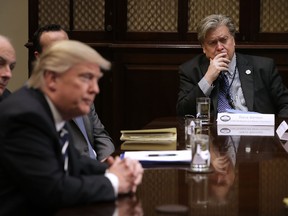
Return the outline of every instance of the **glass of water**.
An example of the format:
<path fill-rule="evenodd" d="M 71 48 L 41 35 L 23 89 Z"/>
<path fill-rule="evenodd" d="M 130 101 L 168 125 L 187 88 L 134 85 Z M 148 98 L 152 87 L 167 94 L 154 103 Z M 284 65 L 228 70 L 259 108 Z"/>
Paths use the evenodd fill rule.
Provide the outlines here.
<path fill-rule="evenodd" d="M 210 161 L 211 155 L 210 157 L 209 140 L 209 134 L 200 132 L 200 129 L 197 134 L 196 132 L 193 137 L 193 141 L 191 147 L 192 158 L 191 163 L 191 170 L 197 172 L 205 172 L 210 170 Z"/>
<path fill-rule="evenodd" d="M 185 145 L 186 149 L 190 149 L 191 148 L 191 144 L 193 140 L 194 131 L 195 125 L 195 117 L 192 115 L 185 115 Z"/>
<path fill-rule="evenodd" d="M 198 97 L 196 100 L 196 109 L 197 115 L 196 113 L 196 118 L 201 120 L 202 122 L 202 124 L 208 124 L 210 121 L 210 98 L 208 97 Z"/>

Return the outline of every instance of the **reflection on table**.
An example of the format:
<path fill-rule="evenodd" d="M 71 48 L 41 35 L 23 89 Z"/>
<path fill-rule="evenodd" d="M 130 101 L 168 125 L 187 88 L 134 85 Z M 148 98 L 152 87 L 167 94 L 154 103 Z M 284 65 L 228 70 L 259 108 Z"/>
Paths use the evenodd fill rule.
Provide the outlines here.
<path fill-rule="evenodd" d="M 288 215 L 287 210 L 283 202 L 283 198 L 288 196 L 288 155 L 284 148 L 286 143 L 282 144 L 276 135 L 268 136 L 231 135 L 227 136 L 223 135 L 218 135 L 216 123 L 209 126 L 211 140 L 210 141 L 211 162 L 212 172 L 202 174 L 190 172 L 189 165 L 150 166 L 145 168 L 143 182 L 138 189 L 135 197 L 126 197 L 124 204 L 128 210 L 123 214 L 120 210 L 118 216 L 125 215 L 147 215 L 151 216 L 166 215 L 156 211 L 157 207 L 170 204 L 176 205 L 187 206 L 188 210 L 185 215 L 212 215 L 247 216 L 251 215 L 255 216 L 272 215 Z M 183 120 L 178 118 L 161 118 L 150 123 L 144 128 L 154 128 L 177 127 L 177 149 L 185 149 Z M 98 203 L 87 207 L 80 207 L 81 215 L 85 215 L 86 210 L 89 208 L 94 215 L 102 215 L 92 212 L 102 208 Z M 77 213 L 77 209 L 66 209 L 72 212 Z M 109 203 L 116 209 L 117 205 L 113 203 Z M 58 215 L 66 215 L 64 210 Z M 105 215 L 110 215 L 107 210 Z"/>
<path fill-rule="evenodd" d="M 107 202 L 91 204 L 83 206 L 77 206 L 70 208 L 63 209 L 54 216 L 93 216 L 128 216 L 140 216 L 144 215 L 143 213 L 143 209 L 141 205 L 141 203 L 137 198 L 135 194 L 133 195 L 126 195 L 118 198 L 116 202 Z"/>

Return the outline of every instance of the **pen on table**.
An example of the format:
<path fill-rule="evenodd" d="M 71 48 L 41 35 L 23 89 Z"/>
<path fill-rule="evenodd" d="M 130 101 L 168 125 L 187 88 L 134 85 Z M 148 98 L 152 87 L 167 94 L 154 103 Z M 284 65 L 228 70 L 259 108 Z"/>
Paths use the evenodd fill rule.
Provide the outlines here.
<path fill-rule="evenodd" d="M 176 154 L 148 154 L 148 157 L 152 157 L 163 156 L 176 156 Z"/>

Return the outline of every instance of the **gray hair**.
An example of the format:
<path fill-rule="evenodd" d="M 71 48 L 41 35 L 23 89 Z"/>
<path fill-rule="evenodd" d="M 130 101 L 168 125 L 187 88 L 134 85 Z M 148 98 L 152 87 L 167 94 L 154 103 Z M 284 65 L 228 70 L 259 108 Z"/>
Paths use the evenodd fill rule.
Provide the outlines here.
<path fill-rule="evenodd" d="M 52 71 L 56 73 L 63 73 L 70 69 L 73 66 L 79 63 L 84 62 L 95 63 L 101 68 L 106 70 L 110 69 L 111 63 L 103 58 L 99 53 L 89 46 L 81 42 L 72 40 L 61 40 L 54 43 L 46 49 L 36 61 L 30 78 L 27 83 L 28 87 L 41 88 L 44 84 L 44 75 L 45 71 Z"/>
<path fill-rule="evenodd" d="M 198 35 L 197 38 L 201 45 L 204 43 L 208 31 L 218 28 L 217 27 L 225 25 L 228 29 L 230 33 L 235 38 L 236 28 L 232 19 L 232 18 L 229 17 L 224 15 L 218 14 L 213 14 L 206 17 L 200 21 L 197 27 L 197 31 Z"/>

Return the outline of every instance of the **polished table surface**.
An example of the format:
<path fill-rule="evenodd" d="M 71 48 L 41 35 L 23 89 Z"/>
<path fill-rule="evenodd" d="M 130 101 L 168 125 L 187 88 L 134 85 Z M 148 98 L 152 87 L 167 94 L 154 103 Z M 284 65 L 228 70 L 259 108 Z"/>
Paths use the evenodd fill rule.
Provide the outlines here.
<path fill-rule="evenodd" d="M 276 133 L 272 136 L 221 136 L 217 135 L 217 126 L 215 122 L 209 126 L 211 141 L 210 140 L 211 165 L 212 171 L 204 174 L 190 172 L 189 165 L 179 165 L 175 164 L 167 166 L 160 165 L 145 167 L 143 181 L 134 196 L 124 196 L 115 202 L 107 203 L 97 203 L 86 206 L 70 208 L 61 210 L 57 215 L 112 215 L 117 206 L 118 215 L 147 215 L 151 216 L 170 215 L 219 215 L 240 216 L 288 215 L 288 210 L 283 203 L 283 199 L 288 196 L 288 156 L 285 149 L 288 145 L 280 141 Z M 177 127 L 177 135 L 178 149 L 185 149 L 183 119 L 172 117 L 170 118 L 159 118 L 146 125 L 146 128 L 154 128 Z M 171 204 L 175 207 L 185 207 L 187 211 L 181 214 L 164 213 L 157 210 L 160 207 L 166 207 Z M 275 125 L 274 132 L 278 125 L 279 119 Z"/>

